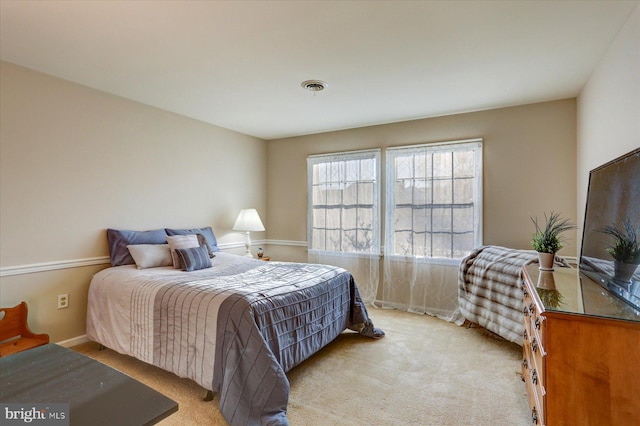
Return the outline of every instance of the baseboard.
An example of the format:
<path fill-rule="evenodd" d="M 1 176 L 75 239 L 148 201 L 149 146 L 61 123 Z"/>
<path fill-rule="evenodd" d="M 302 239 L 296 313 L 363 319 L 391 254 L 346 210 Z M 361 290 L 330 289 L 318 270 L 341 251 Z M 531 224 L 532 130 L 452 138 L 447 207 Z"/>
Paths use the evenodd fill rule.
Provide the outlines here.
<path fill-rule="evenodd" d="M 85 335 L 78 336 L 73 338 L 61 341 L 55 343 L 66 348 L 69 348 L 80 344 L 85 343 L 90 341 L 85 334 Z"/>

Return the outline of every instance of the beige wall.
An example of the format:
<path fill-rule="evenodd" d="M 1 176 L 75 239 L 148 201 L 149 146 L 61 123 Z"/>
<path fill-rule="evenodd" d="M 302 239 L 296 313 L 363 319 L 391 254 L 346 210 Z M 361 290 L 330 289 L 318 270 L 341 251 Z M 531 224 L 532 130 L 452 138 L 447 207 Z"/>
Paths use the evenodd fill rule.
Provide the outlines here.
<path fill-rule="evenodd" d="M 256 207 L 266 221 L 266 142 L 20 67 L 2 61 L 0 71 L 0 263 L 4 275 L 0 279 L 0 306 L 12 306 L 25 299 L 30 306 L 30 324 L 35 331 L 49 333 L 54 342 L 84 335 L 87 290 L 91 274 L 108 265 L 102 264 L 17 275 L 6 275 L 8 269 L 34 264 L 49 269 L 73 259 L 100 258 L 108 254 L 105 228 L 142 229 L 212 226 L 221 244 L 243 243 L 243 235 L 230 231 L 237 214 L 241 208 Z M 70 308 L 57 311 L 57 294 L 70 294 Z M 264 239 L 264 233 L 254 233 L 253 239 Z"/>
<path fill-rule="evenodd" d="M 582 224 L 586 202 L 589 174 L 590 170 L 640 146 L 640 4 L 635 9 L 609 48 L 577 99 L 577 196 L 578 216 Z"/>
<path fill-rule="evenodd" d="M 530 249 L 532 226 L 530 217 L 554 210 L 574 220 L 576 216 L 576 153 L 575 99 L 558 101 L 427 119 L 270 141 L 268 145 L 268 187 L 267 198 L 269 215 L 266 227 L 270 240 L 306 241 L 306 156 L 313 154 L 473 138 L 484 138 L 484 243 L 526 249 Z M 569 256 L 576 256 L 576 236 L 572 232 L 562 254 Z M 305 258 L 304 247 L 298 247 L 295 255 L 298 259 Z M 271 247 L 272 253 L 279 253 L 279 248 Z M 286 254 L 293 256 L 290 247 Z"/>

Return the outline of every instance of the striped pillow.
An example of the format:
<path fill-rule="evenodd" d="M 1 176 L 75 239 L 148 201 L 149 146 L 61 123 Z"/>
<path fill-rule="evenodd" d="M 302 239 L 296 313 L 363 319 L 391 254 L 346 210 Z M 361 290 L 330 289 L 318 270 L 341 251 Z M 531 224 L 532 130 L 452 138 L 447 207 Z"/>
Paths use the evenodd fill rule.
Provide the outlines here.
<path fill-rule="evenodd" d="M 175 250 L 177 256 L 184 267 L 183 269 L 188 272 L 208 268 L 212 266 L 211 260 L 206 246 L 200 246 L 198 247 L 179 249 Z"/>
<path fill-rule="evenodd" d="M 168 243 L 170 248 L 173 261 L 173 266 L 177 269 L 184 269 L 184 265 L 180 263 L 180 259 L 176 253 L 176 249 L 184 249 L 188 248 L 199 247 L 198 237 L 194 234 L 189 235 L 181 235 L 171 236 L 165 237 Z"/>

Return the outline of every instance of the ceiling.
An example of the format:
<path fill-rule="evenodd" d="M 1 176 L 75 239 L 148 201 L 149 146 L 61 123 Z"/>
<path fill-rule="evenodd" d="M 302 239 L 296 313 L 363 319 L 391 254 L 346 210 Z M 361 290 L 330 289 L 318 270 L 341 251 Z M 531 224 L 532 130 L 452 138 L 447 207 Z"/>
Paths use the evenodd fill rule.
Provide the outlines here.
<path fill-rule="evenodd" d="M 573 97 L 578 93 L 639 1 L 81 1 L 0 1 L 0 53 L 3 60 L 265 140 Z M 314 95 L 299 86 L 308 79 L 325 80 L 329 88 Z"/>

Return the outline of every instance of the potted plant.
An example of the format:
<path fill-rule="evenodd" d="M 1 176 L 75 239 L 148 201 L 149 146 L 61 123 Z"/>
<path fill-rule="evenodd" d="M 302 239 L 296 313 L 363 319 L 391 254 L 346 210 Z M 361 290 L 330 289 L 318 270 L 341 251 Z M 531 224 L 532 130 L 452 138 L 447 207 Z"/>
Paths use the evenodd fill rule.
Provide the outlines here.
<path fill-rule="evenodd" d="M 534 250 L 538 252 L 540 266 L 540 270 L 552 272 L 556 253 L 563 247 L 561 235 L 564 232 L 577 227 L 567 219 L 561 218 L 559 213 L 552 212 L 548 217 L 545 212 L 545 222 L 544 227 L 539 225 L 537 218 L 531 218 L 535 228 L 531 243 Z"/>
<path fill-rule="evenodd" d="M 629 219 L 627 219 L 621 228 L 613 224 L 604 228 L 603 232 L 613 237 L 613 244 L 605 249 L 614 258 L 614 280 L 625 282 L 629 282 L 640 262 L 640 243 L 637 238 L 637 233 Z"/>

